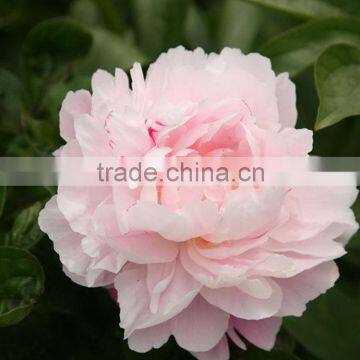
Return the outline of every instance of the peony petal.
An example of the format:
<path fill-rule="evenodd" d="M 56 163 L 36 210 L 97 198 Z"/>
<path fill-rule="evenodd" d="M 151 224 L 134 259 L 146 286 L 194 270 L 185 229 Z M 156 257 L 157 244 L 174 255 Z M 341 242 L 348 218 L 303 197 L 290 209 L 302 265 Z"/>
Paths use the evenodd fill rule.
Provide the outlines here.
<path fill-rule="evenodd" d="M 306 303 L 314 299 L 333 286 L 339 275 L 338 269 L 334 261 L 323 263 L 309 270 L 303 272 L 291 278 L 283 279 L 276 279 L 276 281 L 282 290 L 283 296 L 283 302 L 280 310 L 277 315 L 282 316 L 301 316 L 306 308 Z"/>
<path fill-rule="evenodd" d="M 253 237 L 257 237 L 262 235 L 273 226 L 279 216 L 284 196 L 284 189 L 268 188 L 258 192 L 254 188 L 247 187 L 231 191 L 226 194 L 226 198 L 223 205 L 222 217 L 218 228 L 216 232 L 206 237 L 207 240 L 215 242 Z"/>
<path fill-rule="evenodd" d="M 216 226 L 218 219 L 218 211 L 215 203 L 207 200 L 203 201 L 193 201 L 185 207 L 175 212 L 167 207 L 150 202 L 141 202 L 131 207 L 128 211 L 128 231 L 147 231 L 156 232 L 168 240 L 177 241 L 189 240 L 195 237 L 204 235 L 212 230 Z"/>
<path fill-rule="evenodd" d="M 57 202 L 57 196 L 53 196 L 40 213 L 39 218 L 39 225 L 42 231 L 49 235 L 50 239 L 53 241 L 55 250 L 59 255 L 62 262 L 70 271 L 79 274 L 83 274 L 87 268 L 90 262 L 90 257 L 83 253 L 81 246 L 82 235 L 72 231 L 69 225 L 63 215 L 60 211 Z"/>
<path fill-rule="evenodd" d="M 226 336 L 224 336 L 215 347 L 208 351 L 202 352 L 192 352 L 192 355 L 199 360 L 228 360 L 230 357 L 228 342 L 226 338 Z"/>
<path fill-rule="evenodd" d="M 343 221 L 348 222 L 349 216 L 349 208 L 354 202 L 358 194 L 358 190 L 354 187 L 349 186 L 345 187 L 334 186 L 332 187 L 302 187 L 294 187 L 288 194 L 289 198 L 288 201 L 291 201 L 291 211 L 303 221 L 314 222 L 341 222 Z"/>
<path fill-rule="evenodd" d="M 111 139 L 113 141 L 115 154 L 122 156 L 136 157 L 145 155 L 153 146 L 153 142 L 149 134 L 142 115 L 129 108 L 125 108 L 121 113 L 117 112 L 110 115 L 106 122 L 106 128 Z"/>
<path fill-rule="evenodd" d="M 96 233 L 106 241 L 113 248 L 130 261 L 140 264 L 158 263 L 169 262 L 175 259 L 178 253 L 178 249 L 175 244 L 163 238 L 159 235 L 154 233 L 137 233 L 126 235 L 121 235 L 117 219 L 115 208 L 112 204 L 103 204 L 97 208 L 94 217 L 94 225 Z"/>
<path fill-rule="evenodd" d="M 137 352 L 141 353 L 145 353 L 153 348 L 158 349 L 167 342 L 171 334 L 171 320 L 161 324 L 151 327 L 144 329 L 134 331 L 128 338 L 128 344 L 130 349 Z"/>
<path fill-rule="evenodd" d="M 66 96 L 62 104 L 60 112 L 60 135 L 64 140 L 69 141 L 75 138 L 74 123 L 74 119 L 78 116 L 84 114 L 89 114 L 91 110 L 91 96 L 89 92 L 84 90 L 80 90 L 75 92 L 70 91 Z"/>
<path fill-rule="evenodd" d="M 111 155 L 111 148 L 108 137 L 104 128 L 104 125 L 95 118 L 87 114 L 85 115 L 81 115 L 76 118 L 74 124 L 75 129 L 76 137 L 80 145 L 82 152 L 85 156 L 92 156 L 96 157 L 107 156 Z"/>
<path fill-rule="evenodd" d="M 177 316 L 173 323 L 173 328 L 172 332 L 178 344 L 187 350 L 194 352 L 203 351 L 207 351 L 215 347 L 224 335 L 228 327 L 228 323 L 229 315 L 206 302 L 202 297 L 197 296 L 190 305 Z"/>
<path fill-rule="evenodd" d="M 267 299 L 259 299 L 249 295 L 237 288 L 233 287 L 213 289 L 203 288 L 201 292 L 202 296 L 212 305 L 216 306 L 234 316 L 248 320 L 258 320 L 275 315 L 280 309 L 282 300 L 282 293 L 280 287 L 275 283 L 269 279 L 272 289 L 272 295 Z"/>
<path fill-rule="evenodd" d="M 303 157 L 307 155 L 312 149 L 313 142 L 312 131 L 305 129 L 300 129 L 286 128 L 275 134 L 268 134 L 268 138 L 264 141 L 263 147 L 263 151 L 266 156 L 275 158 L 284 156 L 293 157 Z"/>
<path fill-rule="evenodd" d="M 260 348 L 268 351 L 272 349 L 276 340 L 276 336 L 279 330 L 281 325 L 282 319 L 281 317 L 272 317 L 265 319 L 253 321 L 251 320 L 245 320 L 233 317 L 231 320 L 232 325 L 236 330 L 239 333 L 249 341 L 256 346 Z"/>
<path fill-rule="evenodd" d="M 154 264 L 149 264 L 147 267 L 147 285 L 149 293 L 151 298 L 150 303 L 150 311 L 155 314 L 159 308 L 159 303 L 161 295 L 166 289 L 169 285 L 173 278 L 176 268 L 176 262 L 170 262 L 172 263 Z"/>
<path fill-rule="evenodd" d="M 184 271 L 180 263 L 178 262 L 174 265 L 175 269 L 172 280 L 162 292 L 156 314 L 150 311 L 150 306 L 151 300 L 147 285 L 147 268 L 142 265 L 136 265 L 132 264 L 126 265 L 122 272 L 115 278 L 115 287 L 118 293 L 118 300 L 120 307 L 120 317 L 121 321 L 120 325 L 125 329 L 125 337 L 130 336 L 135 330 L 147 328 L 163 323 L 177 315 L 188 306 L 199 292 L 201 286 Z"/>
<path fill-rule="evenodd" d="M 288 73 L 281 73 L 276 79 L 276 95 L 277 99 L 280 122 L 283 128 L 294 128 L 296 123 L 297 118 L 296 99 L 296 92 L 294 83 L 289 79 Z"/>
<path fill-rule="evenodd" d="M 93 74 L 91 83 L 94 94 L 99 94 L 101 97 L 106 98 L 111 98 L 114 96 L 115 90 L 115 81 L 114 76 L 109 73 L 106 71 L 99 69 Z"/>
<path fill-rule="evenodd" d="M 39 225 L 42 231 L 48 234 L 49 238 L 53 241 L 55 250 L 59 255 L 61 261 L 64 267 L 64 272 L 74 281 L 82 285 L 91 287 L 96 286 L 103 286 L 112 283 L 115 276 L 115 274 L 105 269 L 97 268 L 93 264 L 101 259 L 94 259 L 83 251 L 82 245 L 83 235 L 73 232 L 63 215 L 60 211 L 57 202 L 57 198 L 55 195 L 46 205 L 44 209 L 40 212 L 39 219 Z M 123 259 L 118 259 L 117 270 L 121 269 L 125 262 Z"/>

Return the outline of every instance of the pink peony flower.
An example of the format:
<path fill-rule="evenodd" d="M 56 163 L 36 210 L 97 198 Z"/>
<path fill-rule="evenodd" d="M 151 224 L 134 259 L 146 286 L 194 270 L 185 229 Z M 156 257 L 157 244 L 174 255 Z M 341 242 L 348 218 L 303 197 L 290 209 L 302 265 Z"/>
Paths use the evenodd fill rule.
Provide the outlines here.
<path fill-rule="evenodd" d="M 265 350 L 271 350 L 283 316 L 299 316 L 304 312 L 306 303 L 333 286 L 339 274 L 334 259 L 344 255 L 344 245 L 358 228 L 350 208 L 357 195 L 356 189 L 347 187 L 265 187 L 185 186 L 136 186 L 73 187 L 60 185 L 57 195 L 52 198 L 41 213 L 39 221 L 42 230 L 48 234 L 68 276 L 74 281 L 85 286 L 113 286 L 117 289 L 121 323 L 131 349 L 141 352 L 160 347 L 173 335 L 179 345 L 199 359 L 225 360 L 229 358 L 228 339 L 246 350 L 244 339 Z M 191 52 L 179 47 L 163 54 L 150 66 L 145 80 L 140 64 L 136 63 L 131 71 L 131 89 L 124 71 L 117 69 L 114 77 L 101 69 L 92 78 L 92 94 L 84 90 L 67 93 L 60 114 L 60 132 L 66 143 L 57 153 L 57 157 L 114 157 L 129 156 L 145 158 L 189 155 L 198 157 L 241 156 L 245 157 L 296 156 L 305 157 L 312 148 L 312 131 L 294 128 L 297 118 L 295 89 L 287 74 L 275 75 L 268 59 L 258 54 L 243 55 L 239 50 L 226 48 L 219 54 L 206 55 L 201 48 Z"/>

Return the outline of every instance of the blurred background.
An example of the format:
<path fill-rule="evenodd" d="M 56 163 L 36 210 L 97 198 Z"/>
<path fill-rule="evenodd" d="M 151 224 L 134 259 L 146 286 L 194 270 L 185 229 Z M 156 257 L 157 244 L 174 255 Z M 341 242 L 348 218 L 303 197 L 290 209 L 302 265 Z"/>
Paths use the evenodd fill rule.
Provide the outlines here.
<path fill-rule="evenodd" d="M 217 52 L 226 46 L 239 48 L 244 52 L 259 52 L 271 58 L 276 73 L 287 71 L 297 86 L 298 128 L 306 127 L 315 131 L 313 154 L 324 156 L 360 156 L 360 0 L 92 0 L 0 0 L 0 156 L 48 156 L 62 144 L 58 127 L 58 111 L 68 90 L 90 89 L 91 74 L 99 68 L 113 72 L 116 66 L 128 71 L 135 61 L 141 62 L 145 70 L 161 52 L 178 45 L 193 49 L 199 46 L 210 52 Z M 0 359 L 87 359 L 174 359 L 192 359 L 191 355 L 183 351 L 171 340 L 164 348 L 145 354 L 136 354 L 129 350 L 118 325 L 118 310 L 105 289 L 86 289 L 72 283 L 62 272 L 60 264 L 50 242 L 37 227 L 37 216 L 44 203 L 55 190 L 51 188 L 0 188 Z M 245 353 L 232 348 L 232 359 L 307 360 L 351 360 L 360 358 L 360 235 L 355 235 L 347 247 L 348 254 L 337 262 L 342 276 L 334 288 L 311 303 L 303 317 L 285 319 L 274 350 L 269 353 L 252 349 Z M 354 206 L 358 221 L 360 217 L 360 200 Z"/>

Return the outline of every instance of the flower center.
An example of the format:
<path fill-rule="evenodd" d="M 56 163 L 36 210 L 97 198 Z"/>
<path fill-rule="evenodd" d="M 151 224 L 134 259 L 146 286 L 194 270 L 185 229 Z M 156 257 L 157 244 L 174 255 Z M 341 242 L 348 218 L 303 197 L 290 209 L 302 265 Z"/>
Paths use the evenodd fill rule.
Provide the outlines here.
<path fill-rule="evenodd" d="M 201 237 L 196 237 L 198 238 L 192 239 L 194 240 L 197 247 L 204 249 L 212 248 L 214 245 L 214 244 L 206 240 Z"/>

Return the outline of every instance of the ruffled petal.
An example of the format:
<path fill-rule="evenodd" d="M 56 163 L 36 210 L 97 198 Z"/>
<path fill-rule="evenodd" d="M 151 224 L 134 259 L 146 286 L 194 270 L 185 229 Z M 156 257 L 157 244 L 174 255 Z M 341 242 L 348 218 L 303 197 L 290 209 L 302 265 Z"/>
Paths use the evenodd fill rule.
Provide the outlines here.
<path fill-rule="evenodd" d="M 131 233 L 127 235 L 121 235 L 115 209 L 115 207 L 111 204 L 103 204 L 97 208 L 94 217 L 94 225 L 96 233 L 106 241 L 110 246 L 121 254 L 130 261 L 140 264 L 159 263 L 168 262 L 172 261 L 176 258 L 178 251 L 177 245 L 165 239 L 155 233 L 137 232 L 139 233 Z"/>
<path fill-rule="evenodd" d="M 192 355 L 199 360 L 228 360 L 230 357 L 228 342 L 226 338 L 226 336 L 224 336 L 215 347 L 208 351 L 202 352 L 192 352 Z"/>
<path fill-rule="evenodd" d="M 297 118 L 296 99 L 296 91 L 294 83 L 289 79 L 288 73 L 281 73 L 276 79 L 276 95 L 277 99 L 280 122 L 283 128 L 294 128 L 296 123 Z"/>
<path fill-rule="evenodd" d="M 53 241 L 55 251 L 59 254 L 60 259 L 64 267 L 64 271 L 73 281 L 85 286 L 93 287 L 94 286 L 103 286 L 112 283 L 116 274 L 122 267 L 125 263 L 125 259 L 117 255 L 110 252 L 106 246 L 100 242 L 97 247 L 99 252 L 95 258 L 91 254 L 84 251 L 84 236 L 73 231 L 70 227 L 67 221 L 59 209 L 57 202 L 57 196 L 53 196 L 40 213 L 39 218 L 39 223 L 41 230 L 48 234 L 49 238 Z M 96 238 L 90 241 L 96 241 Z M 111 265 L 107 262 L 111 261 Z"/>
<path fill-rule="evenodd" d="M 239 333 L 250 342 L 256 346 L 260 348 L 268 351 L 272 349 L 276 340 L 276 336 L 279 330 L 281 325 L 282 319 L 281 317 L 272 317 L 265 319 L 253 321 L 251 320 L 245 320 L 233 317 L 231 320 L 231 324 L 236 330 Z"/>
<path fill-rule="evenodd" d="M 197 296 L 190 305 L 177 316 L 173 323 L 172 332 L 177 342 L 181 347 L 193 352 L 204 351 L 208 351 L 216 346 L 225 333 L 228 327 L 228 323 L 229 315 L 225 312 L 209 304 L 201 296 Z"/>
<path fill-rule="evenodd" d="M 69 141 L 75 138 L 74 123 L 75 118 L 80 115 L 85 114 L 90 114 L 91 110 L 91 95 L 88 91 L 82 90 L 74 92 L 70 91 L 66 96 L 62 104 L 60 112 L 60 135 L 64 140 Z"/>
<path fill-rule="evenodd" d="M 283 294 L 283 299 L 281 308 L 279 311 L 278 316 L 301 316 L 304 311 L 305 311 L 307 302 L 311 301 L 326 291 L 333 286 L 339 275 L 338 269 L 334 261 L 323 263 L 309 270 L 303 272 L 291 278 L 283 279 L 276 279 L 277 284 L 280 286 Z"/>
<path fill-rule="evenodd" d="M 183 208 L 175 211 L 165 206 L 150 202 L 140 202 L 129 209 L 127 214 L 128 224 L 128 231 L 149 231 L 158 233 L 163 237 L 169 240 L 181 242 L 199 236 L 205 235 L 210 232 L 215 228 L 218 221 L 218 212 L 216 204 L 210 201 L 207 200 L 203 201 L 193 201 Z"/>
<path fill-rule="evenodd" d="M 161 294 L 156 308 L 157 312 L 152 312 L 150 307 L 151 303 L 151 294 L 149 293 L 147 281 L 147 266 L 130 264 L 124 267 L 124 270 L 115 278 L 115 287 L 118 293 L 118 300 L 120 307 L 120 326 L 125 329 L 125 337 L 128 337 L 136 330 L 148 328 L 163 323 L 172 318 L 188 307 L 200 290 L 201 286 L 184 271 L 180 263 L 177 262 L 172 276 L 172 280 L 165 286 L 161 290 Z"/>
<path fill-rule="evenodd" d="M 141 353 L 145 353 L 153 348 L 157 349 L 166 343 L 171 335 L 171 321 L 168 321 L 152 327 L 134 331 L 128 338 L 128 344 L 130 349 L 137 352 Z"/>
<path fill-rule="evenodd" d="M 249 320 L 258 320 L 273 316 L 280 310 L 282 299 L 282 292 L 279 286 L 271 280 L 272 293 L 270 297 L 266 299 L 260 299 L 249 295 L 235 287 L 228 287 L 215 289 L 203 288 L 201 292 L 202 296 L 211 304 L 236 317 Z"/>

